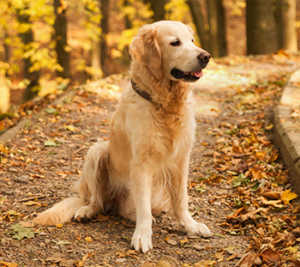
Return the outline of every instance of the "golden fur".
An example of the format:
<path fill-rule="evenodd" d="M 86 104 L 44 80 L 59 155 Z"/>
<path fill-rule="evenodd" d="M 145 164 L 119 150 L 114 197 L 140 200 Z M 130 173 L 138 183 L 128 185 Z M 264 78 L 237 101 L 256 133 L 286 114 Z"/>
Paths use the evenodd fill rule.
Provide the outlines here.
<path fill-rule="evenodd" d="M 137 250 L 147 251 L 152 248 L 152 214 L 170 210 L 189 233 L 207 236 L 212 235 L 205 224 L 196 222 L 191 216 L 188 210 L 188 202 L 187 187 L 189 158 L 194 139 L 195 124 L 194 119 L 192 93 L 187 82 L 181 79 L 177 79 L 170 74 L 170 70 L 175 67 L 182 66 L 184 72 L 194 70 L 199 65 L 198 54 L 206 52 L 193 44 L 191 30 L 180 22 L 163 21 L 142 27 L 130 46 L 130 53 L 132 58 L 131 71 L 131 77 L 140 89 L 151 95 L 152 101 L 148 101 L 135 92 L 130 85 L 124 91 L 118 108 L 113 116 L 111 126 L 111 134 L 109 142 L 100 141 L 91 147 L 86 157 L 81 178 L 74 187 L 79 196 L 66 199 L 40 214 L 34 219 L 34 223 L 45 224 L 55 224 L 68 222 L 73 218 L 80 220 L 86 218 L 90 218 L 100 211 L 104 212 L 113 209 L 123 216 L 136 221 L 136 227 L 132 239 L 132 246 Z M 180 38 L 182 46 L 175 47 L 168 45 L 175 38 Z"/>

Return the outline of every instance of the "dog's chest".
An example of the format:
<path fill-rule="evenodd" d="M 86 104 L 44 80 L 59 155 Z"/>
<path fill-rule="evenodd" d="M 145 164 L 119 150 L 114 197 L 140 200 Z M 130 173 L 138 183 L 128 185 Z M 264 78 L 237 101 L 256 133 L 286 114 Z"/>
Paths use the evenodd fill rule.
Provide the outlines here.
<path fill-rule="evenodd" d="M 189 149 L 193 142 L 194 138 L 195 124 L 193 114 L 188 111 L 184 113 L 179 115 L 172 114 L 168 115 L 160 116 L 160 118 L 155 120 L 154 123 L 156 130 L 156 134 L 157 142 L 160 148 L 160 151 L 165 152 L 166 156 L 173 156 L 177 154 L 183 150 Z"/>

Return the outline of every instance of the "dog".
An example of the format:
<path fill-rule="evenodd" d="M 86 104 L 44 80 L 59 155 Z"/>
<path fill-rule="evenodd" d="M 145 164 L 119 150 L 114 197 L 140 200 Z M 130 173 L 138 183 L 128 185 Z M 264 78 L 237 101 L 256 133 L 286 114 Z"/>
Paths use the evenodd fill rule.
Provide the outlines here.
<path fill-rule="evenodd" d="M 74 219 L 79 221 L 91 218 L 99 212 L 116 211 L 122 216 L 137 222 L 131 243 L 134 249 L 145 253 L 152 248 L 152 216 L 164 211 L 171 211 L 188 233 L 201 235 L 207 237 L 213 235 L 207 226 L 194 220 L 188 210 L 188 198 L 187 189 L 189 160 L 194 138 L 195 126 L 192 91 L 188 83 L 196 81 L 202 76 L 202 71 L 209 62 L 210 54 L 195 45 L 191 28 L 180 22 L 170 21 L 161 21 L 142 26 L 131 44 L 129 49 L 132 61 L 130 68 L 131 81 L 128 86 L 123 92 L 119 105 L 112 118 L 110 141 L 99 141 L 88 150 L 80 180 L 75 184 L 74 189 L 78 196 L 65 199 L 37 216 L 32 222 L 45 225 L 65 223 Z"/>

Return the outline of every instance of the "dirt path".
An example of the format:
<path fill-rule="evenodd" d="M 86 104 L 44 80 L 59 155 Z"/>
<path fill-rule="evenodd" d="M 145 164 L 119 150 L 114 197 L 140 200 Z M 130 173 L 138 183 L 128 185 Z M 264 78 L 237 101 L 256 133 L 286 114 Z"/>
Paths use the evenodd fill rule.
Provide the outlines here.
<path fill-rule="evenodd" d="M 128 247 L 134 228 L 134 224 L 119 217 L 109 217 L 100 215 L 88 223 L 73 223 L 51 227 L 24 227 L 20 222 L 29 220 L 37 213 L 68 195 L 70 187 L 79 176 L 84 156 L 88 148 L 99 138 L 108 138 L 109 119 L 116 105 L 119 93 L 116 84 L 122 85 L 119 78 L 113 78 L 112 84 L 101 81 L 88 86 L 88 91 L 83 89 L 77 91 L 75 95 L 66 97 L 62 103 L 49 107 L 32 120 L 5 146 L 1 146 L 0 185 L 0 266 L 14 266 L 7 263 L 16 263 L 20 266 L 193 266 L 234 266 L 240 261 L 244 263 L 254 262 L 274 266 L 297 266 L 299 242 L 299 228 L 296 217 L 300 210 L 298 201 L 293 200 L 295 204 L 290 206 L 293 196 L 289 189 L 287 173 L 271 141 L 271 109 L 278 99 L 285 78 L 284 74 L 295 68 L 292 64 L 276 64 L 256 62 L 241 62 L 237 65 L 213 65 L 207 72 L 207 78 L 195 86 L 195 94 L 197 101 L 197 136 L 190 166 L 190 208 L 194 217 L 206 223 L 216 233 L 213 238 L 188 237 L 172 218 L 164 214 L 157 219 L 153 227 L 153 238 L 154 250 L 145 254 L 138 253 Z"/>

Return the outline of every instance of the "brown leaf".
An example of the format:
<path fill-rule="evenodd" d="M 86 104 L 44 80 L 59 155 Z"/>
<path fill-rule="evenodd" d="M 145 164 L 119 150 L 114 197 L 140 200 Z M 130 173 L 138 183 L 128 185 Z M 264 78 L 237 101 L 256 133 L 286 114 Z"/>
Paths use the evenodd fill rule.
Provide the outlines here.
<path fill-rule="evenodd" d="M 300 227 L 298 227 L 296 228 L 291 232 L 297 237 L 300 237 Z"/>
<path fill-rule="evenodd" d="M 255 264 L 261 264 L 261 261 L 259 257 L 256 252 L 250 251 L 242 257 L 240 261 L 236 264 L 236 267 L 251 267 Z"/>
<path fill-rule="evenodd" d="M 281 204 L 280 205 L 281 201 L 280 199 L 278 200 L 266 200 L 265 198 L 261 197 L 260 199 L 263 205 L 276 207 L 277 208 L 281 208 L 285 207 Z"/>
<path fill-rule="evenodd" d="M 280 192 L 270 191 L 266 192 L 265 191 L 262 195 L 267 198 L 272 200 L 276 200 L 280 199 Z"/>
<path fill-rule="evenodd" d="M 267 249 L 260 253 L 260 255 L 262 258 L 264 262 L 269 263 L 276 263 L 280 262 L 280 254 L 278 252 L 274 251 L 270 248 L 267 248 Z"/>
<path fill-rule="evenodd" d="M 237 219 L 241 213 L 245 208 L 243 207 L 238 209 L 231 215 L 227 216 L 227 220 Z"/>
<path fill-rule="evenodd" d="M 265 212 L 269 209 L 265 208 L 259 208 L 255 210 L 254 210 L 240 216 L 241 221 L 246 221 L 248 219 L 252 219 L 252 220 L 256 219 L 256 214 L 260 212 Z"/>

